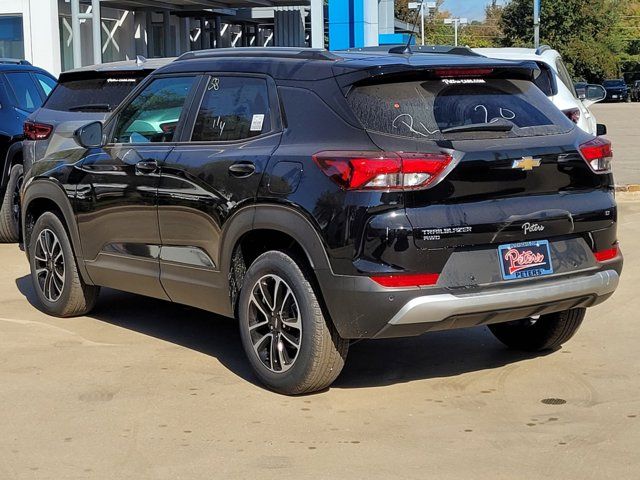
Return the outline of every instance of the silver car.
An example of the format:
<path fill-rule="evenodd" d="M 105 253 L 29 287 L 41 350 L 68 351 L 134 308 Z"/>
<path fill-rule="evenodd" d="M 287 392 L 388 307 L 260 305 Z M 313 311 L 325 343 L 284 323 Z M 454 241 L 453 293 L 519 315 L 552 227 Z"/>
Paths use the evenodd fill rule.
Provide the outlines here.
<path fill-rule="evenodd" d="M 61 73 L 58 83 L 41 108 L 30 114 L 25 123 L 25 138 L 23 142 L 23 158 L 26 171 L 38 160 L 53 152 L 78 147 L 73 138 L 74 131 L 81 126 L 94 120 L 102 121 L 149 73 L 173 60 L 173 58 L 146 59 L 142 56 L 134 60 L 88 66 Z"/>

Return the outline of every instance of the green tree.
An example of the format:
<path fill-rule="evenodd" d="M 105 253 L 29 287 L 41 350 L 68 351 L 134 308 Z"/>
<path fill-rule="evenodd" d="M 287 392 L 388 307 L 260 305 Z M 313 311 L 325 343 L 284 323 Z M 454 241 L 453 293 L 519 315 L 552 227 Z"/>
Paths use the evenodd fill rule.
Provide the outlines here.
<path fill-rule="evenodd" d="M 621 14 L 628 4 L 626 0 L 543 0 L 541 7 L 541 22 L 540 35 L 542 44 L 548 44 L 561 53 L 574 77 L 587 79 L 588 81 L 599 82 L 605 78 L 618 76 L 620 56 L 625 49 L 625 44 L 621 22 Z M 532 0 L 512 0 L 503 8 L 500 23 L 503 33 L 503 46 L 532 46 L 533 40 Z"/>

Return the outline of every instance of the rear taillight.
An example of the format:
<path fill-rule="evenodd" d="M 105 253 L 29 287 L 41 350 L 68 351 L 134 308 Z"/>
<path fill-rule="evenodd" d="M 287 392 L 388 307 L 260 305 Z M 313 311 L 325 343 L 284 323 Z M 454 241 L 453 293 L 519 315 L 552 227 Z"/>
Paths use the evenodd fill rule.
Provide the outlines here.
<path fill-rule="evenodd" d="M 576 124 L 579 122 L 581 114 L 579 109 L 577 108 L 573 108 L 571 109 L 563 110 L 563 112 L 567 117 L 571 121 Z"/>
<path fill-rule="evenodd" d="M 413 190 L 427 187 L 439 179 L 453 160 L 452 156 L 446 153 L 417 153 L 366 151 L 322 151 L 313 155 L 313 159 L 323 172 L 344 190 Z"/>
<path fill-rule="evenodd" d="M 386 287 L 410 287 L 431 286 L 437 284 L 439 276 L 439 274 L 431 273 L 425 274 L 407 274 L 395 275 L 377 276 L 369 277 L 374 281 L 380 285 Z"/>
<path fill-rule="evenodd" d="M 44 140 L 48 138 L 53 130 L 53 126 L 51 125 L 39 123 L 28 121 L 26 121 L 23 126 L 23 131 L 26 138 L 30 140 Z"/>
<path fill-rule="evenodd" d="M 601 137 L 596 137 L 595 139 L 580 145 L 579 149 L 583 157 L 594 172 L 599 173 L 607 173 L 611 171 L 611 163 L 613 156 L 611 142 Z"/>
<path fill-rule="evenodd" d="M 613 259 L 617 257 L 619 252 L 619 247 L 617 244 L 612 248 L 595 252 L 594 251 L 594 256 L 597 262 L 602 262 L 607 261 Z"/>

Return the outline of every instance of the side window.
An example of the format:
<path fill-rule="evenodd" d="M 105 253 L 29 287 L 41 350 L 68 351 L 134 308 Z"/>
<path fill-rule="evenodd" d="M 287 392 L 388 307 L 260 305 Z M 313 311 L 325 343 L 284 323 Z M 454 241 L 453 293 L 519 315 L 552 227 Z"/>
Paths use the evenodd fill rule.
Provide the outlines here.
<path fill-rule="evenodd" d="M 16 100 L 16 106 L 23 110 L 31 112 L 40 107 L 42 103 L 42 99 L 35 83 L 34 83 L 30 74 L 26 72 L 13 72 L 5 74 L 5 75 Z"/>
<path fill-rule="evenodd" d="M 195 81 L 195 77 L 173 77 L 154 80 L 135 97 L 120 113 L 117 120 L 112 139 L 112 143 L 155 143 L 172 141 L 187 97 Z"/>
<path fill-rule="evenodd" d="M 197 115 L 191 141 L 230 141 L 243 140 L 269 132 L 271 128 L 268 88 L 266 80 L 261 78 L 225 76 L 210 78 L 199 110 Z"/>
<path fill-rule="evenodd" d="M 47 97 L 55 87 L 57 83 L 54 79 L 45 75 L 39 73 L 35 73 L 34 75 L 37 81 L 44 92 Z"/>
<path fill-rule="evenodd" d="M 576 93 L 574 84 L 568 71 L 562 60 L 558 58 L 556 61 L 556 65 L 558 73 L 560 79 L 574 96 L 577 98 L 577 93 Z"/>

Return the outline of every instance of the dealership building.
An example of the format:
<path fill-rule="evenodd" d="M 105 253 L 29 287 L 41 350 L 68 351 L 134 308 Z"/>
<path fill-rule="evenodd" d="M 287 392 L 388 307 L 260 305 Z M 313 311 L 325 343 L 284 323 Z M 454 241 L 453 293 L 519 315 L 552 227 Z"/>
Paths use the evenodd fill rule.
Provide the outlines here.
<path fill-rule="evenodd" d="M 211 48 L 250 46 L 302 46 L 337 49 L 396 43 L 408 40 L 407 25 L 394 18 L 394 0 L 68 0 L 0 0 L 0 58 L 22 58 L 57 75 L 62 71 L 90 64 L 146 57 L 172 57 L 188 51 Z"/>

